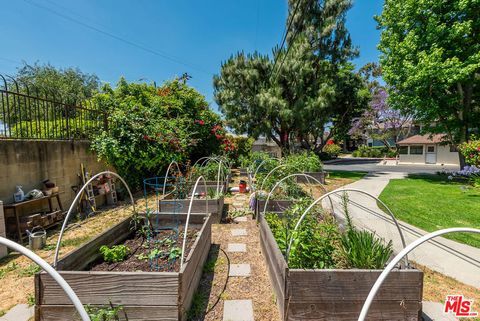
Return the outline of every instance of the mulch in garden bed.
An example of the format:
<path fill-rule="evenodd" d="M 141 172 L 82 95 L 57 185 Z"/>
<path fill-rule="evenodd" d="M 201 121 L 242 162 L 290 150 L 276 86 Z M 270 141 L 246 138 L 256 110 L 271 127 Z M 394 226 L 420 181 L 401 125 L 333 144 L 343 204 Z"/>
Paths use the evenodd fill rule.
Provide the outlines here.
<path fill-rule="evenodd" d="M 178 236 L 176 236 L 177 232 L 173 230 L 163 230 L 159 231 L 157 236 L 153 239 L 148 240 L 142 236 L 136 235 L 122 243 L 128 247 L 130 251 L 125 260 L 117 263 L 109 263 L 102 260 L 95 262 L 89 270 L 94 271 L 136 272 L 140 271 L 147 272 L 180 272 L 180 257 L 173 259 L 169 259 L 168 253 L 173 246 L 181 249 L 183 240 L 184 229 L 179 227 Z M 187 233 L 186 253 L 189 253 L 198 235 L 200 228 L 190 227 Z M 166 253 L 163 255 L 161 254 L 153 260 L 148 260 L 148 254 L 155 248 L 159 249 L 158 253 Z M 172 241 L 161 242 L 167 239 Z"/>

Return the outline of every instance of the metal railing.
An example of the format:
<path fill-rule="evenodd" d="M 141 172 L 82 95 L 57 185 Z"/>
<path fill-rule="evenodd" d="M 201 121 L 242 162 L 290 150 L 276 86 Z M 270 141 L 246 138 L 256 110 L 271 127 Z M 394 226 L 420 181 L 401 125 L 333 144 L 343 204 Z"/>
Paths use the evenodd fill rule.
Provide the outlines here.
<path fill-rule="evenodd" d="M 71 104 L 66 103 L 58 93 L 41 91 L 33 86 L 19 81 L 9 76 L 0 75 L 0 139 L 39 139 L 56 140 L 89 139 L 91 135 L 108 129 L 107 113 L 98 109 L 91 100 L 86 100 L 79 103 Z"/>

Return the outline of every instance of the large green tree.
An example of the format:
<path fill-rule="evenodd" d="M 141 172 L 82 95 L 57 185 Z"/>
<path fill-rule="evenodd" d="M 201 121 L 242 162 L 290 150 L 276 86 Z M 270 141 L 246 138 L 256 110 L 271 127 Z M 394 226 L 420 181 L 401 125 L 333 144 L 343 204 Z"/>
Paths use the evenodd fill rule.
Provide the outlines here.
<path fill-rule="evenodd" d="M 240 133 L 246 133 L 254 137 L 263 135 L 273 140 L 285 151 L 290 151 L 294 142 L 299 142 L 304 148 L 319 152 L 329 138 L 338 130 L 345 130 L 356 112 L 366 105 L 364 86 L 361 78 L 347 61 L 356 55 L 356 50 L 352 47 L 350 37 L 345 26 L 345 15 L 351 5 L 351 1 L 317 0 L 299 0 L 290 2 L 287 25 L 291 25 L 287 38 L 287 48 L 276 48 L 273 52 L 274 59 L 257 53 L 252 54 L 238 53 L 222 64 L 220 75 L 214 77 L 215 98 L 230 127 Z M 334 124 L 328 138 L 324 135 L 326 124 Z"/>
<path fill-rule="evenodd" d="M 381 61 L 383 76 L 389 87 L 389 101 L 392 106 L 412 115 L 424 125 L 427 133 L 445 133 L 451 143 L 460 143 L 466 141 L 472 131 L 477 131 L 480 126 L 480 0 L 405 0 L 401 1 L 385 0 L 383 11 L 377 19 L 379 27 L 382 31 L 379 48 L 382 52 Z"/>
<path fill-rule="evenodd" d="M 57 68 L 49 64 L 41 64 L 37 62 L 32 65 L 25 63 L 18 69 L 15 78 L 17 79 L 22 91 L 26 90 L 23 86 L 28 85 L 32 95 L 40 94 L 43 98 L 47 93 L 50 99 L 70 104 L 79 104 L 85 100 L 92 97 L 99 89 L 99 78 L 94 74 L 85 73 L 77 68 Z"/>

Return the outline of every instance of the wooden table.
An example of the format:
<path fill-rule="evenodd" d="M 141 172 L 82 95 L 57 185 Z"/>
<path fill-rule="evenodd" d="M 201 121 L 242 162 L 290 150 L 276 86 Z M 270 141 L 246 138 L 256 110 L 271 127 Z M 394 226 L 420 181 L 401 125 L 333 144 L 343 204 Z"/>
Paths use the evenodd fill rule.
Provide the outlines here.
<path fill-rule="evenodd" d="M 7 210 L 12 210 L 16 221 L 17 229 L 17 233 L 18 239 L 21 243 L 23 241 L 22 232 L 20 226 L 20 218 L 18 209 L 25 206 L 43 202 L 44 200 L 48 200 L 50 212 L 53 212 L 52 198 L 56 198 L 59 208 L 63 212 L 62 204 L 59 197 L 60 193 L 53 193 L 53 194 L 39 198 L 30 200 L 23 201 L 21 202 L 8 204 L 4 204 L 4 209 L 5 217 L 7 217 Z"/>

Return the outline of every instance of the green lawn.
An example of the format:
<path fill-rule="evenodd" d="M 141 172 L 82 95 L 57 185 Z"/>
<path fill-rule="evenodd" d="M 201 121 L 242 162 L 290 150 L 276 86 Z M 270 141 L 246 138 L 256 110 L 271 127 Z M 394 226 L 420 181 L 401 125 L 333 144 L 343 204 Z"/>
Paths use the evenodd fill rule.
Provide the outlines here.
<path fill-rule="evenodd" d="M 380 199 L 388 205 L 399 219 L 430 232 L 440 229 L 451 227 L 469 227 L 480 228 L 480 190 L 460 183 L 449 182 L 443 177 L 436 175 L 410 175 L 407 179 L 392 179 L 380 196 Z M 480 235 L 476 234 L 458 233 L 448 235 L 445 237 L 467 244 L 480 248 Z"/>
<path fill-rule="evenodd" d="M 329 175 L 329 178 L 344 178 L 351 179 L 354 181 L 358 180 L 364 177 L 367 173 L 365 172 L 345 171 L 328 171 Z"/>

